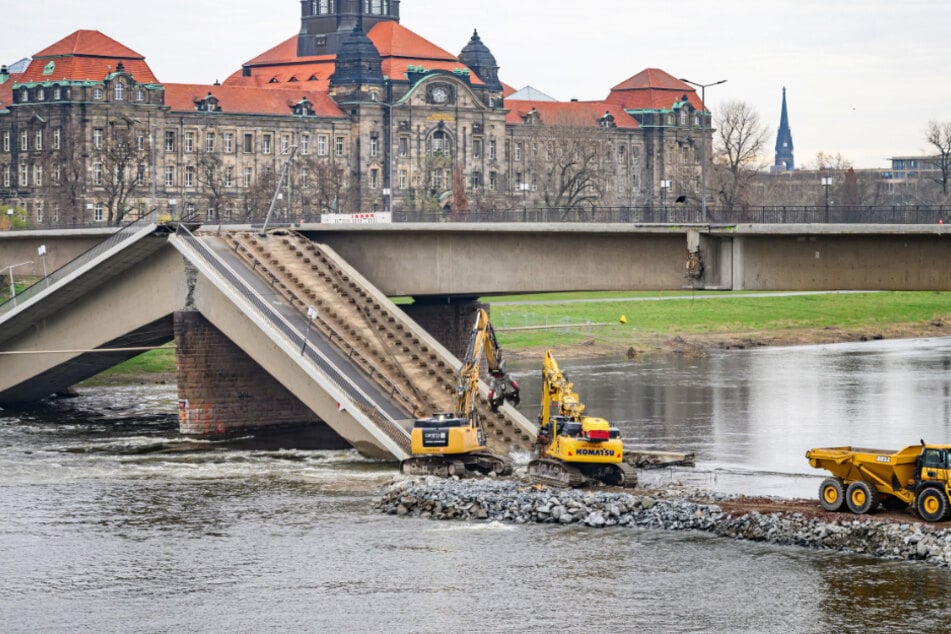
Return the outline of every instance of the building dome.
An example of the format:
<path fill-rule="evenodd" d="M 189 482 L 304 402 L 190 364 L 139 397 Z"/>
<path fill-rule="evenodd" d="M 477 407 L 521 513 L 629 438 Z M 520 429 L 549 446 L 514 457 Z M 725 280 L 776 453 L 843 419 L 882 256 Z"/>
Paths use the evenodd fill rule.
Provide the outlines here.
<path fill-rule="evenodd" d="M 501 91 L 502 87 L 498 77 L 499 67 L 494 56 L 486 45 L 482 41 L 476 29 L 469 42 L 463 49 L 459 57 L 459 61 L 471 69 L 485 84 L 490 90 Z"/>

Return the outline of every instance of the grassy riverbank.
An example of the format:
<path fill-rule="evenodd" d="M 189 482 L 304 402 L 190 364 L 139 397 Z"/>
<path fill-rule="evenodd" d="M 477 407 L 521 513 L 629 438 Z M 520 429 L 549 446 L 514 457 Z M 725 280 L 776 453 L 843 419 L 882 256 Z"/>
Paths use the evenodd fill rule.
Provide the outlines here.
<path fill-rule="evenodd" d="M 492 317 L 501 343 L 510 357 L 538 357 L 546 347 L 557 349 L 559 356 L 617 356 L 662 352 L 701 354 L 712 348 L 744 348 L 760 346 L 847 342 L 873 339 L 951 336 L 951 293 L 917 292 L 778 295 L 767 293 L 574 293 L 490 298 Z M 175 365 L 174 350 L 167 348 L 146 353 L 96 377 L 94 382 L 112 382 L 127 377 L 149 377 L 174 380 Z"/>

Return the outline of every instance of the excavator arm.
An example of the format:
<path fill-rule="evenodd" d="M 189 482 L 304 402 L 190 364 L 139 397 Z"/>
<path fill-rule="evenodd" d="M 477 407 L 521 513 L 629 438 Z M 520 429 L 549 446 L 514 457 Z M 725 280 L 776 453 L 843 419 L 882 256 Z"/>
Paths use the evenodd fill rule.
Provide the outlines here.
<path fill-rule="evenodd" d="M 516 406 L 520 399 L 518 384 L 507 372 L 501 349 L 486 310 L 480 308 L 477 312 L 476 320 L 471 333 L 470 340 L 457 383 L 455 409 L 458 416 L 473 417 L 475 410 L 475 402 L 478 392 L 479 368 L 482 358 L 486 359 L 490 379 L 489 404 L 493 411 L 497 411 L 506 400 Z"/>

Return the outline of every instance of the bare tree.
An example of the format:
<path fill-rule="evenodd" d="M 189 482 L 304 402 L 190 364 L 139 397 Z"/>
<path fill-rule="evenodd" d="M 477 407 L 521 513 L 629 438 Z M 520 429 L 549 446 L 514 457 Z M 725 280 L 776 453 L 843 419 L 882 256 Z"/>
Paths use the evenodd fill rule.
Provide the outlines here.
<path fill-rule="evenodd" d="M 221 219 L 221 212 L 224 206 L 226 197 L 226 175 L 221 156 L 214 152 L 201 148 L 196 151 L 195 165 L 196 173 L 196 180 L 200 189 L 200 193 L 204 195 L 208 204 L 208 209 L 212 210 L 214 221 L 220 223 Z"/>
<path fill-rule="evenodd" d="M 592 122 L 574 118 L 563 118 L 552 121 L 545 121 L 525 126 L 525 130 L 531 132 L 526 141 L 539 149 L 529 157 L 529 171 L 536 179 L 544 206 L 549 209 L 561 209 L 566 213 L 590 210 L 601 206 L 607 182 L 607 174 L 600 152 L 604 132 Z M 523 178 L 528 179 L 528 173 Z"/>
<path fill-rule="evenodd" d="M 304 215 L 331 213 L 337 213 L 342 202 L 348 198 L 345 171 L 333 158 L 324 156 L 306 156 L 298 159 L 296 169 L 292 171 L 292 190 L 295 192 Z"/>
<path fill-rule="evenodd" d="M 749 103 L 741 101 L 728 101 L 720 107 L 715 118 L 716 136 L 714 150 L 714 170 L 716 181 L 716 189 L 721 203 L 728 210 L 748 204 L 749 185 L 758 171 L 765 165 L 761 155 L 766 143 L 768 129 L 761 121 L 759 115 Z"/>
<path fill-rule="evenodd" d="M 466 190 L 465 176 L 463 170 L 462 165 L 457 163 L 452 172 L 452 198 L 451 211 L 453 215 L 465 215 L 469 210 L 469 205 Z"/>
<path fill-rule="evenodd" d="M 97 140 L 98 147 L 93 148 L 94 185 L 102 188 L 108 213 L 107 223 L 112 224 L 121 224 L 126 214 L 132 210 L 132 201 L 134 196 L 144 186 L 144 178 L 149 162 L 148 135 L 137 135 L 133 120 L 122 119 L 109 122 L 109 129 L 102 139 Z"/>
<path fill-rule="evenodd" d="M 926 140 L 937 152 L 930 161 L 937 170 L 938 174 L 932 179 L 940 184 L 943 195 L 947 198 L 949 187 L 949 177 L 951 177 L 951 122 L 944 122 L 930 121 L 926 130 Z"/>

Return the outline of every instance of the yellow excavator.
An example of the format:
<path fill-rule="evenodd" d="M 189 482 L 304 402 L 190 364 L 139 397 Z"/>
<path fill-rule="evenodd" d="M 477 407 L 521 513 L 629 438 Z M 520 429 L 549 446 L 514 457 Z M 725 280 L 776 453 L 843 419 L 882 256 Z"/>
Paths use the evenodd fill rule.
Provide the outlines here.
<path fill-rule="evenodd" d="M 519 401 L 519 385 L 507 373 L 501 350 L 486 310 L 479 308 L 463 364 L 457 376 L 454 412 L 436 413 L 433 417 L 416 420 L 411 435 L 412 456 L 401 463 L 401 472 L 408 475 L 462 476 L 469 471 L 486 474 L 507 475 L 513 472 L 510 458 L 493 454 L 487 450 L 485 429 L 476 408 L 481 360 L 485 358 L 489 369 L 490 385 L 488 400 L 491 409 L 496 412 L 506 400 L 516 406 Z"/>
<path fill-rule="evenodd" d="M 528 473 L 532 482 L 551 486 L 574 487 L 597 483 L 614 486 L 637 487 L 637 474 L 635 469 L 623 461 L 624 450 L 619 431 L 603 418 L 584 415 L 585 406 L 560 368 L 550 351 L 546 351 L 542 373 L 543 382 L 541 411 L 539 417 L 539 427 L 533 459 L 528 464 Z"/>

